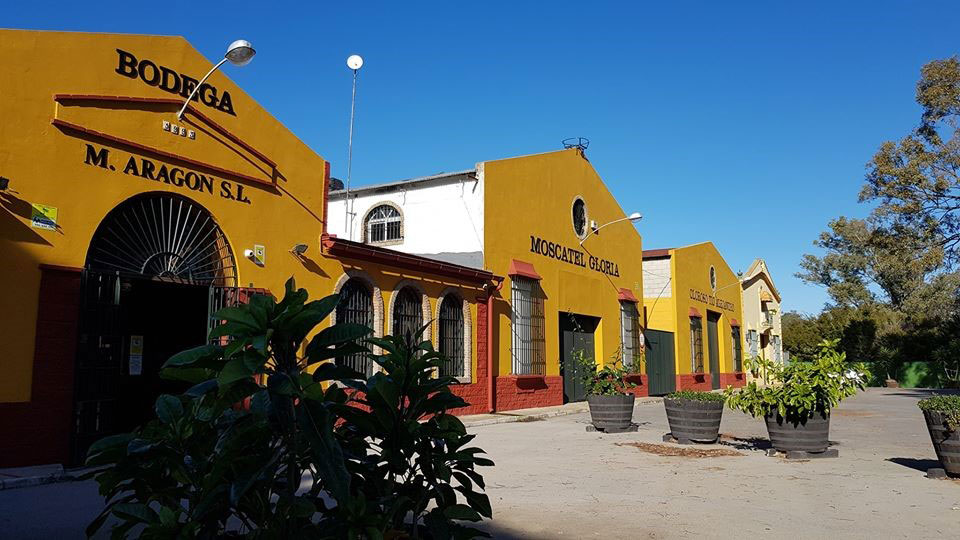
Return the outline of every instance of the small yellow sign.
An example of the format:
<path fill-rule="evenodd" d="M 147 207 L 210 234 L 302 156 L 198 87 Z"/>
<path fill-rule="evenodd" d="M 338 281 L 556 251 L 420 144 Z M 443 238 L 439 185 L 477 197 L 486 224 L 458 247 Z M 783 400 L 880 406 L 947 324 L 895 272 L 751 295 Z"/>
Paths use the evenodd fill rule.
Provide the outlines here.
<path fill-rule="evenodd" d="M 262 267 L 265 263 L 265 247 L 262 245 L 254 245 L 254 259 L 255 263 Z"/>
<path fill-rule="evenodd" d="M 31 208 L 31 226 L 35 228 L 50 230 L 57 230 L 57 226 L 58 208 L 36 203 L 32 203 Z"/>

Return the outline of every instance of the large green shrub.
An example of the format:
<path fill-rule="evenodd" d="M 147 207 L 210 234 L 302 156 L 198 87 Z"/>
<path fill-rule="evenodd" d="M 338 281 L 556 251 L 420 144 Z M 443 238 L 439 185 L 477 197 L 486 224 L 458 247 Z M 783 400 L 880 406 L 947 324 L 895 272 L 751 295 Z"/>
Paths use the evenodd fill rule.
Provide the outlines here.
<path fill-rule="evenodd" d="M 760 358 L 754 360 L 759 364 L 759 371 L 765 378 L 762 385 L 755 380 L 739 390 L 729 386 L 724 393 L 729 407 L 759 417 L 776 414 L 794 424 L 803 423 L 816 414 L 825 415 L 842 400 L 855 394 L 865 387 L 868 374 L 862 364 L 850 365 L 846 363 L 846 354 L 838 351 L 838 340 L 826 340 L 820 343 L 820 349 L 812 360 L 793 362 L 786 366 Z"/>
<path fill-rule="evenodd" d="M 670 393 L 664 397 L 667 399 L 688 400 L 706 402 L 724 402 L 726 398 L 725 394 L 720 393 L 700 391 L 682 390 Z"/>
<path fill-rule="evenodd" d="M 374 538 L 426 532 L 434 538 L 466 538 L 485 535 L 460 523 L 490 517 L 491 510 L 477 466 L 492 465 L 479 448 L 466 447 L 472 438 L 458 419 L 446 412 L 467 404 L 448 390 L 454 379 L 435 376 L 443 359 L 426 343 L 408 342 L 398 338 L 369 339 L 370 329 L 356 325 L 336 324 L 305 338 L 338 304 L 336 295 L 307 303 L 307 292 L 296 288 L 291 278 L 280 303 L 267 296 L 254 296 L 249 305 L 224 309 L 215 315 L 225 321 L 211 336 L 228 336 L 229 345 L 206 345 L 173 356 L 165 365 L 164 376 L 196 384 L 180 396 L 161 395 L 156 402 L 156 418 L 133 432 L 103 439 L 92 446 L 87 457 L 108 506 L 86 531 L 92 536 L 110 517 L 115 523 L 113 537 L 182 538 L 248 537 L 253 538 Z M 366 354 L 384 369 L 369 378 L 329 361 L 350 354 Z M 384 355 L 373 355 L 361 343 L 382 347 Z"/>

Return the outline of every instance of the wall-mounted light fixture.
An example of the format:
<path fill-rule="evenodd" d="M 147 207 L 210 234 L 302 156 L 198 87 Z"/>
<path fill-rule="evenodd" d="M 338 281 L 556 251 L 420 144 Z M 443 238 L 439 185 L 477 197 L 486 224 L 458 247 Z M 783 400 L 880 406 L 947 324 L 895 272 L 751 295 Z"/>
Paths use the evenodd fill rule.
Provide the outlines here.
<path fill-rule="evenodd" d="M 0 177 L 0 191 L 5 191 L 8 189 L 9 185 L 9 179 L 5 177 Z"/>
<path fill-rule="evenodd" d="M 305 252 L 309 249 L 307 244 L 301 244 L 303 243 L 294 245 L 291 249 L 290 252 L 296 256 L 303 256 Z"/>
<path fill-rule="evenodd" d="M 596 234 L 603 228 L 609 225 L 623 221 L 636 221 L 642 219 L 642 214 L 635 212 L 626 217 L 611 221 L 598 227 L 592 227 L 591 232 L 580 241 L 581 247 L 585 241 L 592 235 Z"/>
<path fill-rule="evenodd" d="M 236 40 L 229 45 L 223 59 L 218 63 L 198 82 L 180 110 L 177 114 L 177 119 L 181 120 L 184 112 L 190 102 L 211 74 L 227 61 L 229 61 L 234 65 L 240 67 L 249 63 L 252 59 L 256 52 L 249 41 L 243 40 Z"/>

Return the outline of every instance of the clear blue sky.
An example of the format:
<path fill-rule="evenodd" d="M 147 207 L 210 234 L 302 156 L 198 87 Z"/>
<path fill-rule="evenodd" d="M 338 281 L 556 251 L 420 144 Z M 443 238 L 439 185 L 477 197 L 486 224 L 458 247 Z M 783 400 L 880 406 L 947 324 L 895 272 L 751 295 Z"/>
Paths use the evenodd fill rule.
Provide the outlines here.
<path fill-rule="evenodd" d="M 734 270 L 745 270 L 754 257 L 766 258 L 787 308 L 816 313 L 828 298 L 824 292 L 793 277 L 802 254 L 813 251 L 812 241 L 835 215 L 864 215 L 867 209 L 855 202 L 867 162 L 882 141 L 906 134 L 919 120 L 913 97 L 920 67 L 929 60 L 959 53 L 956 32 L 960 6 L 955 2 L 599 2 L 318 2 L 290 4 L 279 2 L 32 2 L 8 2 L 0 26 L 22 28 L 182 35 L 211 59 L 219 58 L 227 43 L 241 37 L 252 41 L 259 54 L 247 68 L 226 67 L 227 74 L 320 154 L 333 162 L 333 176 L 345 177 L 351 75 L 344 60 L 352 52 L 365 56 L 359 94 L 353 177 L 356 185 L 472 168 L 475 162 L 557 149 L 565 137 L 584 136 L 591 140 L 588 156 L 626 211 L 645 214 L 639 228 L 649 249 L 713 240 Z"/>

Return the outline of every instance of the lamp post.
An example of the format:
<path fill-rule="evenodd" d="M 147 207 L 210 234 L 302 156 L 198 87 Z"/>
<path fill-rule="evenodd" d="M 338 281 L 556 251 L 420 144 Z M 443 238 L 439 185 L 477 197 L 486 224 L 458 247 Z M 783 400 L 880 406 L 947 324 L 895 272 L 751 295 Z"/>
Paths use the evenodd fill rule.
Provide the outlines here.
<path fill-rule="evenodd" d="M 196 85 L 177 114 L 178 121 L 182 120 L 182 116 L 189 103 L 212 73 L 227 61 L 239 67 L 243 66 L 249 63 L 255 54 L 255 51 L 250 42 L 245 40 L 236 40 L 229 45 L 223 59 L 214 66 L 208 72 Z"/>
<path fill-rule="evenodd" d="M 603 228 L 616 223 L 629 220 L 630 221 L 636 221 L 642 219 L 642 214 L 635 212 L 624 218 L 617 219 L 609 222 L 594 229 L 585 237 L 580 241 L 580 246 L 592 235 L 597 233 Z"/>
<path fill-rule="evenodd" d="M 350 190 L 352 170 L 352 142 L 354 127 L 354 118 L 356 91 L 359 71 L 363 64 L 363 58 L 355 54 L 348 57 L 346 62 L 348 67 L 353 71 L 353 79 L 351 103 L 350 120 L 348 144 L 348 167 L 345 194 L 345 228 L 348 240 L 352 240 L 352 227 L 353 205 L 350 199 Z"/>

